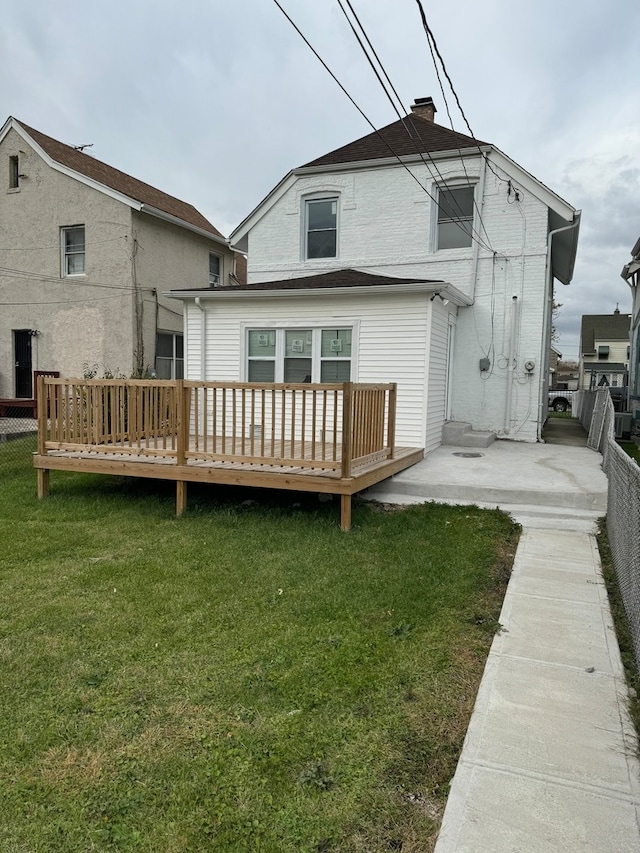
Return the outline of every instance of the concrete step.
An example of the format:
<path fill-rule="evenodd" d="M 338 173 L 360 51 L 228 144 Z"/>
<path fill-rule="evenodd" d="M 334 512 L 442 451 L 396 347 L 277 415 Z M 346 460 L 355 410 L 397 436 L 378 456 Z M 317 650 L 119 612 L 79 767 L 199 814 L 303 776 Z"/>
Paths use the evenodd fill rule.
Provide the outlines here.
<path fill-rule="evenodd" d="M 550 506 L 489 502 L 458 499 L 428 499 L 415 495 L 402 494 L 395 492 L 377 492 L 372 488 L 360 494 L 363 499 L 396 505 L 410 505 L 434 502 L 455 505 L 471 505 L 489 509 L 498 508 L 509 515 L 520 525 L 527 528 L 562 530 L 594 534 L 598 531 L 599 521 L 604 516 L 604 510 L 592 510 L 576 508 L 565 508 Z"/>
<path fill-rule="evenodd" d="M 606 512 L 606 496 L 599 492 L 586 492 L 582 490 L 560 492 L 547 489 L 531 489 L 523 486 L 508 488 L 468 483 L 464 484 L 427 482 L 402 478 L 402 473 L 376 485 L 367 491 L 367 495 L 382 502 L 393 502 L 389 496 L 417 498 L 419 502 L 433 501 L 455 503 L 471 503 L 483 506 L 492 506 L 513 505 L 535 507 L 538 511 L 542 507 L 576 509 L 593 511 L 602 515 Z"/>
<path fill-rule="evenodd" d="M 483 448 L 488 447 L 496 438 L 495 433 L 486 431 L 474 431 L 470 423 L 453 421 L 449 421 L 444 424 L 442 430 L 442 444 L 449 446 L 451 445 L 460 447 Z"/>

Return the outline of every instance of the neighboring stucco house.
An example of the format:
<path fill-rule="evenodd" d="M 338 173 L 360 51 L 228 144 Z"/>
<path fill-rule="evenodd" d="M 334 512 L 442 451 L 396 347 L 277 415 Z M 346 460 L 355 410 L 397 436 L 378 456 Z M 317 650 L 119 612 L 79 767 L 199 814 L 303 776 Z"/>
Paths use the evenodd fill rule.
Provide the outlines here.
<path fill-rule="evenodd" d="M 617 387 L 628 385 L 631 316 L 620 312 L 617 307 L 611 315 L 583 315 L 581 325 L 580 356 L 580 390 L 595 389 L 600 386 Z"/>
<path fill-rule="evenodd" d="M 10 117 L 0 131 L 0 161 L 5 184 L 0 209 L 0 397 L 31 397 L 33 370 L 56 370 L 66 377 L 82 375 L 85 367 L 125 374 L 154 368 L 162 378 L 182 375 L 183 350 L 181 305 L 162 295 L 169 287 L 200 288 L 233 282 L 236 256 L 221 233 L 192 206 L 111 167 Z"/>
<path fill-rule="evenodd" d="M 493 146 L 435 124 L 432 99 L 418 99 L 407 117 L 291 171 L 231 234 L 231 245 L 248 254 L 248 285 L 238 288 L 220 288 L 210 292 L 175 293 L 185 302 L 186 374 L 193 379 L 264 381 L 390 381 L 398 383 L 397 442 L 432 449 L 441 443 L 444 423 L 455 420 L 502 437 L 535 442 L 546 417 L 554 278 L 568 285 L 572 277 L 581 214 Z"/>
<path fill-rule="evenodd" d="M 632 294 L 632 306 L 630 336 L 629 379 L 629 408 L 637 424 L 640 422 L 640 295 L 639 291 L 640 277 L 640 237 L 631 251 L 631 259 L 623 268 L 621 273 L 622 277 L 630 286 Z"/>

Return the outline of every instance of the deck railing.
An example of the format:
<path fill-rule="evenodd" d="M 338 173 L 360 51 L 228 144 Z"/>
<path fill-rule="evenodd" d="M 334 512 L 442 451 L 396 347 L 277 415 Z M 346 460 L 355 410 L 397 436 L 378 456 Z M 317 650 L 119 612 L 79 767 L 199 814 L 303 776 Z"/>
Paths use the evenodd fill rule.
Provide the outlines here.
<path fill-rule="evenodd" d="M 199 460 L 329 470 L 348 478 L 355 466 L 394 457 L 396 397 L 396 384 L 325 383 L 319 384 L 292 384 L 141 380 L 65 380 L 42 377 L 38 381 L 39 441 L 40 454 L 53 449 L 166 457 L 180 465 Z"/>

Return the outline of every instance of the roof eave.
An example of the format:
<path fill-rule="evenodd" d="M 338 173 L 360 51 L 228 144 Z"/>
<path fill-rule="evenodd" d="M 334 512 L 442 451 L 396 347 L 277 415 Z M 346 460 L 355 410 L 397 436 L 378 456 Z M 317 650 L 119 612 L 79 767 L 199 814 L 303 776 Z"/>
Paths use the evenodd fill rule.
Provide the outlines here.
<path fill-rule="evenodd" d="M 555 278 L 565 285 L 569 285 L 573 277 L 575 265 L 581 220 L 581 210 L 575 210 L 573 220 L 552 236 L 555 241 L 556 249 L 555 253 L 552 246 L 552 273 Z"/>
<path fill-rule="evenodd" d="M 434 281 L 424 281 L 399 284 L 388 284 L 311 288 L 287 288 L 268 290 L 263 289 L 213 288 L 202 290 L 184 290 L 166 291 L 163 295 L 173 298 L 186 300 L 195 299 L 249 299 L 262 298 L 275 299 L 287 297 L 300 298 L 311 296 L 328 296 L 333 298 L 341 294 L 354 294 L 359 295 L 378 294 L 413 293 L 438 294 L 458 307 L 464 307 L 472 304 L 472 300 L 463 292 L 451 284 Z"/>
<path fill-rule="evenodd" d="M 456 149 L 450 149 L 434 152 L 425 152 L 408 155 L 389 156 L 389 157 L 350 161 L 335 164 L 303 166 L 294 169 L 292 173 L 297 176 L 303 176 L 321 173 L 360 170 L 368 170 L 376 168 L 385 168 L 389 166 L 427 164 L 431 160 L 443 160 L 464 157 L 477 157 L 482 154 L 486 154 L 492 150 L 492 146 L 485 145 Z"/>
<path fill-rule="evenodd" d="M 228 240 L 213 233 L 197 226 L 166 212 L 146 204 L 140 204 L 138 208 L 139 211 L 183 228 L 226 247 L 230 247 Z"/>

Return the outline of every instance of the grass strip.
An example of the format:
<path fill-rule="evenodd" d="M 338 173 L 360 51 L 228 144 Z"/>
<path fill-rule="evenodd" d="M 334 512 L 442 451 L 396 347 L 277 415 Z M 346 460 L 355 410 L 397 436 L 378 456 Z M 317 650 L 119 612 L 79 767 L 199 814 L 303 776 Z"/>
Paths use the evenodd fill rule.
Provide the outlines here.
<path fill-rule="evenodd" d="M 337 529 L 338 505 L 297 494 L 193 487 L 187 516 L 175 519 L 172 484 L 52 472 L 52 496 L 43 502 L 35 499 L 35 474 L 28 463 L 0 452 L 1 617 L 0 796 L 2 803 L 0 849 L 10 851 L 205 851 L 303 853 L 373 853 L 393 850 L 414 853 L 431 850 L 498 617 L 517 541 L 517 528 L 500 512 L 429 504 L 397 511 L 356 501 L 350 534 Z"/>

